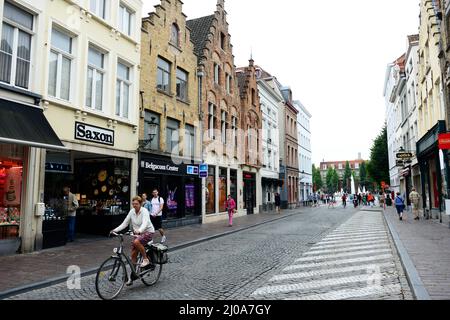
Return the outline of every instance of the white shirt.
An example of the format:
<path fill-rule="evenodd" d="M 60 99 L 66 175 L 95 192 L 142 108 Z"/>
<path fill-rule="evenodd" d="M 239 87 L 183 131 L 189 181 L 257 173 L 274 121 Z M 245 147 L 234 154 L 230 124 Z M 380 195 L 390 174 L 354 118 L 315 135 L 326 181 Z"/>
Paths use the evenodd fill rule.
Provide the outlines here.
<path fill-rule="evenodd" d="M 142 207 L 139 215 L 137 215 L 134 208 L 130 212 L 124 221 L 119 227 L 114 230 L 115 234 L 125 229 L 130 226 L 131 221 L 131 226 L 133 231 L 137 230 L 140 234 L 149 233 L 155 233 L 154 227 L 150 220 L 150 215 L 147 209 Z"/>
<path fill-rule="evenodd" d="M 157 197 L 159 198 L 152 198 L 151 202 L 152 206 L 152 210 L 151 215 L 154 216 L 162 216 L 162 210 L 161 212 L 159 211 L 163 208 L 164 204 L 165 203 L 163 198 L 161 197 Z"/>

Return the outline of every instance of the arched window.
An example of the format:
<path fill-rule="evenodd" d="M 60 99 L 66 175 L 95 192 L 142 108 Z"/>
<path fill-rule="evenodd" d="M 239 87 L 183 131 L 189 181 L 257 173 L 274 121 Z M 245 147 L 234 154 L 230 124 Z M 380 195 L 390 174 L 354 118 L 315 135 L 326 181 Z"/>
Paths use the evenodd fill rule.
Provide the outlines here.
<path fill-rule="evenodd" d="M 178 47 L 180 46 L 180 31 L 178 25 L 174 23 L 171 28 L 171 35 L 170 42 L 174 45 Z"/>

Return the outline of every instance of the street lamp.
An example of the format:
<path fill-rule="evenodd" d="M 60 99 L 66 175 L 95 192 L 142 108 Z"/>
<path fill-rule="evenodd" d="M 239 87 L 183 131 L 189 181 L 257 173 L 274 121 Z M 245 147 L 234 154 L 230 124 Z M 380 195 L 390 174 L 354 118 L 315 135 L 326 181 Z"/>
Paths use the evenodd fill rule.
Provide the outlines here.
<path fill-rule="evenodd" d="M 158 127 L 159 127 L 157 123 L 155 123 L 156 118 L 152 116 L 151 121 L 149 124 L 149 131 L 150 145 L 158 134 Z"/>

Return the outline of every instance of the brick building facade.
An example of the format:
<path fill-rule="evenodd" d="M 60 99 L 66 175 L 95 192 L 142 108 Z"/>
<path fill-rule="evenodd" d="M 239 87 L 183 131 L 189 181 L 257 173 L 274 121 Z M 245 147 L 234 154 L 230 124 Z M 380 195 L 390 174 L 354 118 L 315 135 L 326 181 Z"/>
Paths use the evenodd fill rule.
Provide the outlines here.
<path fill-rule="evenodd" d="M 186 17 L 182 11 L 182 0 L 161 0 L 160 4 L 155 6 L 155 11 L 142 20 L 141 79 L 141 94 L 142 101 L 140 127 L 140 157 L 139 192 L 152 194 L 152 189 L 158 188 L 167 205 L 167 211 L 164 216 L 168 227 L 201 222 L 202 185 L 198 176 L 189 171 L 191 165 L 198 165 L 201 160 L 201 128 L 199 123 L 197 58 L 189 29 L 186 24 Z"/>
<path fill-rule="evenodd" d="M 223 0 L 218 0 L 216 10 L 213 15 L 207 16 L 187 21 L 187 26 L 191 31 L 192 39 L 195 45 L 195 51 L 198 57 L 198 66 L 204 75 L 200 86 L 201 104 L 201 115 L 203 131 L 203 159 L 209 166 L 209 176 L 204 187 L 205 210 L 204 223 L 227 219 L 225 203 L 227 195 L 231 194 L 237 203 L 238 215 L 242 215 L 248 213 L 244 210 L 243 191 L 243 180 L 238 143 L 239 133 L 241 128 L 240 99 L 235 75 L 236 71 L 230 35 L 228 29 L 227 14 L 225 10 Z"/>
<path fill-rule="evenodd" d="M 243 174 L 244 188 L 243 192 L 244 196 L 244 208 L 247 209 L 247 213 L 259 212 L 260 207 L 262 204 L 262 191 L 261 174 L 260 170 L 263 162 L 262 137 L 262 114 L 255 66 L 252 58 L 248 67 L 238 69 L 236 75 L 238 83 L 240 98 L 240 104 L 241 124 L 242 132 L 240 148 L 243 150 L 239 153 L 244 156 L 241 161 Z"/>

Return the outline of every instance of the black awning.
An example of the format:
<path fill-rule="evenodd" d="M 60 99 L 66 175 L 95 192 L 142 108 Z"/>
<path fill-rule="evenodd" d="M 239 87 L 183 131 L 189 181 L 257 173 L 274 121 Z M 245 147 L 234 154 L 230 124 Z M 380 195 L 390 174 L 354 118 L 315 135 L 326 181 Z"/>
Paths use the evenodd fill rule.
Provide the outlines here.
<path fill-rule="evenodd" d="M 62 150 L 66 149 L 58 137 L 45 117 L 42 110 L 40 108 L 13 102 L 8 100 L 0 99 L 0 142 L 7 143 L 11 143 L 31 146 L 40 148 Z"/>

